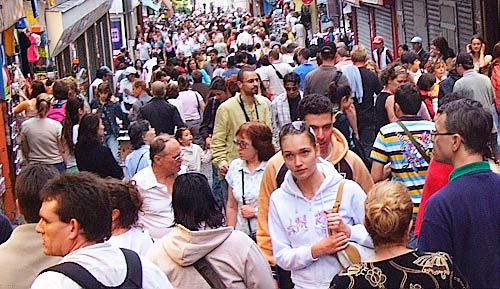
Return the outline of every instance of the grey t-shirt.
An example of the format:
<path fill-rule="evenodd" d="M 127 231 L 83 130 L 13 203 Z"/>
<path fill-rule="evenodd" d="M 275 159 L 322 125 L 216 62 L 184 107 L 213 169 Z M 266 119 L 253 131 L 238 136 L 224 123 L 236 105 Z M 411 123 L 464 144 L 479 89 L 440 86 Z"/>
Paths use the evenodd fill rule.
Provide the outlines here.
<path fill-rule="evenodd" d="M 62 130 L 62 125 L 57 121 L 47 118 L 40 118 L 36 117 L 27 120 L 22 123 L 21 130 L 21 142 L 28 146 L 29 150 L 28 158 L 28 162 L 32 163 L 51 164 L 55 164 L 63 162 L 63 158 L 58 147 L 58 142 L 61 138 Z"/>

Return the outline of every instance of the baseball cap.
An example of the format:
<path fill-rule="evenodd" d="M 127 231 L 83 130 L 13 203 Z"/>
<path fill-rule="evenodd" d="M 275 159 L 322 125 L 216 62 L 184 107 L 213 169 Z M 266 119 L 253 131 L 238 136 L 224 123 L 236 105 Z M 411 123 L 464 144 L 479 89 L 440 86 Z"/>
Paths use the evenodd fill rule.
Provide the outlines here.
<path fill-rule="evenodd" d="M 384 42 L 384 40 L 382 36 L 376 36 L 373 41 L 372 43 L 375 44 L 379 44 L 383 42 Z"/>
<path fill-rule="evenodd" d="M 320 50 L 321 53 L 333 53 L 331 52 L 335 53 L 333 47 L 330 45 L 326 44 L 322 46 Z"/>
<path fill-rule="evenodd" d="M 127 76 L 131 74 L 136 74 L 137 72 L 135 68 L 130 66 L 128 67 L 127 67 L 123 73 L 126 77 Z"/>
<path fill-rule="evenodd" d="M 418 36 L 416 36 L 412 38 L 410 42 L 413 43 L 422 43 L 423 41 L 424 40 L 420 37 Z"/>
<path fill-rule="evenodd" d="M 104 66 L 100 67 L 100 70 L 107 75 L 113 75 L 113 73 L 109 67 L 107 66 Z"/>

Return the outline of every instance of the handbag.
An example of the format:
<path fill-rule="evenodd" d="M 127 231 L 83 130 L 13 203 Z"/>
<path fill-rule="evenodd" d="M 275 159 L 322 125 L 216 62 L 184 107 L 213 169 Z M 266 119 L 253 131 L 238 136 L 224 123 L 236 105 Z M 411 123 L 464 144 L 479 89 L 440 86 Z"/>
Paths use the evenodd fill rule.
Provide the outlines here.
<path fill-rule="evenodd" d="M 373 256 L 374 252 L 373 248 L 366 247 L 350 240 L 346 249 L 338 252 L 334 255 L 343 269 L 345 269 L 354 264 L 356 264 Z M 346 181 L 344 179 L 339 185 L 336 198 L 334 205 L 332 209 L 332 213 L 338 213 L 343 193 L 343 188 Z"/>

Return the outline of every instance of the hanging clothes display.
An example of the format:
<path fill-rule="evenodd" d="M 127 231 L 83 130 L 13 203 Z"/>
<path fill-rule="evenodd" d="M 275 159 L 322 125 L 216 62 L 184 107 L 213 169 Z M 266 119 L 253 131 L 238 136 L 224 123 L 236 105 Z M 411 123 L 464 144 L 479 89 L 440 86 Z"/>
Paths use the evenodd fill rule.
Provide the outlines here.
<path fill-rule="evenodd" d="M 27 77 L 30 72 L 30 68 L 28 58 L 28 49 L 29 49 L 31 45 L 31 41 L 24 31 L 19 31 L 18 37 L 20 50 L 21 54 L 21 69 L 23 73 L 24 77 L 28 78 Z"/>
<path fill-rule="evenodd" d="M 39 36 L 30 32 L 28 32 L 27 35 L 28 36 L 30 41 L 30 45 L 27 51 L 28 62 L 30 63 L 34 63 L 35 62 L 39 59 L 38 46 L 39 40 L 37 40 L 37 36 L 39 39 Z"/>

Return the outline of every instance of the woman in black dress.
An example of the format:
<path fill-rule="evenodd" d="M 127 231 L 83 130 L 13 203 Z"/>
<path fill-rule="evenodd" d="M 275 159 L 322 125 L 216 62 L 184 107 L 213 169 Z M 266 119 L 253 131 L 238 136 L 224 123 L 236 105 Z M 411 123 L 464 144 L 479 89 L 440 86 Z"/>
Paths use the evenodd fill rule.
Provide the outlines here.
<path fill-rule="evenodd" d="M 109 148 L 103 146 L 104 126 L 99 115 L 93 114 L 87 114 L 82 117 L 78 131 L 78 140 L 75 146 L 75 156 L 79 172 L 80 171 L 87 171 L 92 172 L 104 178 L 109 176 L 115 178 L 122 179 L 124 174 L 122 169 L 116 161 Z"/>
<path fill-rule="evenodd" d="M 462 277 L 448 254 L 442 252 L 428 253 L 413 250 L 406 247 L 411 226 L 413 206 L 408 189 L 403 184 L 396 182 L 380 182 L 374 186 L 367 196 L 365 203 L 365 217 L 364 224 L 373 241 L 375 252 L 374 256 L 365 262 L 351 266 L 337 275 L 331 283 L 330 289 L 363 288 L 412 288 L 416 289 L 433 288 L 453 288 L 457 289 L 468 288 L 467 283 Z"/>

